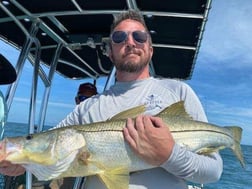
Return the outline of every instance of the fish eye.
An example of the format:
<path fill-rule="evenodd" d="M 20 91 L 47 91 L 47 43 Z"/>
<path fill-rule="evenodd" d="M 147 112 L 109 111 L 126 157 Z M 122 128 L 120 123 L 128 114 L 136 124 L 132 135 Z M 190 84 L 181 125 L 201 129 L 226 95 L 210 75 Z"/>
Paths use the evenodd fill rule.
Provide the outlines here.
<path fill-rule="evenodd" d="M 31 140 L 33 137 L 33 135 L 31 134 L 27 135 L 26 138 L 27 140 Z"/>

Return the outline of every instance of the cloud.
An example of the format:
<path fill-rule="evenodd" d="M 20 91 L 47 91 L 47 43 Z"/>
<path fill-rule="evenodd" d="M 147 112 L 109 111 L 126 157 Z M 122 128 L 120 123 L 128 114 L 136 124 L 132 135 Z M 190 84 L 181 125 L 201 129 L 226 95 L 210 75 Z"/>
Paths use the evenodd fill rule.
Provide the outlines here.
<path fill-rule="evenodd" d="M 74 106 L 74 105 L 69 103 L 53 102 L 49 102 L 49 104 L 48 102 L 49 106 L 60 108 L 60 107 L 65 108 L 73 108 Z M 30 99 L 26 98 L 16 97 L 15 96 L 14 101 L 16 101 L 16 103 L 26 103 L 24 104 L 30 103 Z M 37 100 L 37 102 L 36 100 L 37 104 L 41 104 L 41 100 Z"/>
<path fill-rule="evenodd" d="M 210 57 L 216 61 L 212 66 L 218 66 L 219 61 L 220 63 L 226 62 L 224 66 L 236 68 L 247 67 L 252 68 L 252 63 L 251 65 L 252 57 L 252 40 L 251 36 L 252 30 L 251 20 L 248 18 L 252 18 L 252 13 L 250 10 L 252 9 L 252 5 L 251 1 L 247 0 L 243 0 L 242 2 L 235 0 L 227 1 L 213 1 L 212 6 L 212 10 L 211 8 L 203 37 L 201 52 L 204 58 L 207 59 Z M 234 59 L 238 61 L 230 61 Z M 226 9 L 224 14 L 223 9 Z"/>
<path fill-rule="evenodd" d="M 207 106 L 208 110 L 215 114 L 218 114 L 227 116 L 231 116 L 244 117 L 242 118 L 246 117 L 252 121 L 252 106 L 248 108 L 240 107 L 233 107 L 227 104 L 222 103 L 219 101 L 208 101 L 205 103 L 209 104 Z"/>
<path fill-rule="evenodd" d="M 59 108 L 61 107 L 64 108 L 69 108 L 73 109 L 74 105 L 69 103 L 65 103 L 53 102 L 49 102 L 49 105 L 52 106 Z"/>
<path fill-rule="evenodd" d="M 74 107 L 74 104 L 57 102 L 49 102 L 46 114 L 47 113 L 45 121 L 45 124 L 50 126 L 54 126 L 65 117 L 68 113 L 72 111 Z M 9 113 L 8 114 L 8 120 L 12 122 L 23 123 L 28 123 L 29 114 L 28 110 L 29 110 L 30 99 L 26 98 L 18 97 L 14 97 L 14 101 L 13 102 Z M 35 117 L 36 119 L 35 124 L 38 120 L 40 111 L 41 101 L 42 100 L 36 100 L 36 113 Z"/>

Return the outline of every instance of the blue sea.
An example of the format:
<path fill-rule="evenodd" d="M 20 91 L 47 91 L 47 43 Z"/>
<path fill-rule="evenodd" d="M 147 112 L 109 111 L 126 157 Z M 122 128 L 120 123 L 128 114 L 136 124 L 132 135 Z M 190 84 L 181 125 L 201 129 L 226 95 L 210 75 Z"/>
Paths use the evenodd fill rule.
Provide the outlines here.
<path fill-rule="evenodd" d="M 217 183 L 213 183 L 204 185 L 204 189 L 251 189 L 252 187 L 252 146 L 246 145 L 242 145 L 242 149 L 246 165 L 246 166 L 247 167 L 243 168 L 242 167 L 230 149 L 225 149 L 221 151 L 220 152 L 222 156 L 224 164 L 224 168 L 222 177 L 221 178 Z M 23 135 L 27 133 L 28 133 L 28 129 L 26 125 L 27 124 L 17 123 L 7 123 L 5 129 L 5 136 L 14 136 Z M 46 125 L 45 130 L 51 127 Z M 201 185 L 197 185 L 195 186 L 199 186 Z"/>

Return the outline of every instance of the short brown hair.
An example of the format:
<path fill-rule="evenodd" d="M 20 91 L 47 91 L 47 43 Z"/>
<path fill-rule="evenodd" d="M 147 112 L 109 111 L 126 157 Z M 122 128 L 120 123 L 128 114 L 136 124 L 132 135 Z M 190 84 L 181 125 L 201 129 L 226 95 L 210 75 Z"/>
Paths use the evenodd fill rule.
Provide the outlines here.
<path fill-rule="evenodd" d="M 124 11 L 120 14 L 116 15 L 116 16 L 111 26 L 111 33 L 112 33 L 116 26 L 123 21 L 127 19 L 136 20 L 134 21 L 140 22 L 145 28 L 147 32 L 148 30 L 148 29 L 145 23 L 144 18 L 140 12 L 139 10 L 130 9 L 126 11 Z"/>
<path fill-rule="evenodd" d="M 114 20 L 111 26 L 110 34 L 112 34 L 112 33 L 117 25 L 118 25 L 123 21 L 127 19 L 135 20 L 136 21 L 142 24 L 144 27 L 149 36 L 149 41 L 150 45 L 152 45 L 152 41 L 150 33 L 147 27 L 143 16 L 139 10 L 137 9 L 130 9 L 125 11 L 124 11 L 121 13 L 115 16 Z"/>

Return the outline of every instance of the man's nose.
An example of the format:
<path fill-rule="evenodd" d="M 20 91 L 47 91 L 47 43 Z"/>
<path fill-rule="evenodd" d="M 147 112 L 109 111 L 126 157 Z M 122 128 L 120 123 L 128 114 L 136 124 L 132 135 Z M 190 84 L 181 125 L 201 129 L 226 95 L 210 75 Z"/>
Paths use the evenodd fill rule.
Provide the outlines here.
<path fill-rule="evenodd" d="M 133 38 L 132 34 L 129 34 L 126 40 L 125 39 L 125 44 L 128 46 L 134 46 L 135 48 L 136 44 Z"/>

